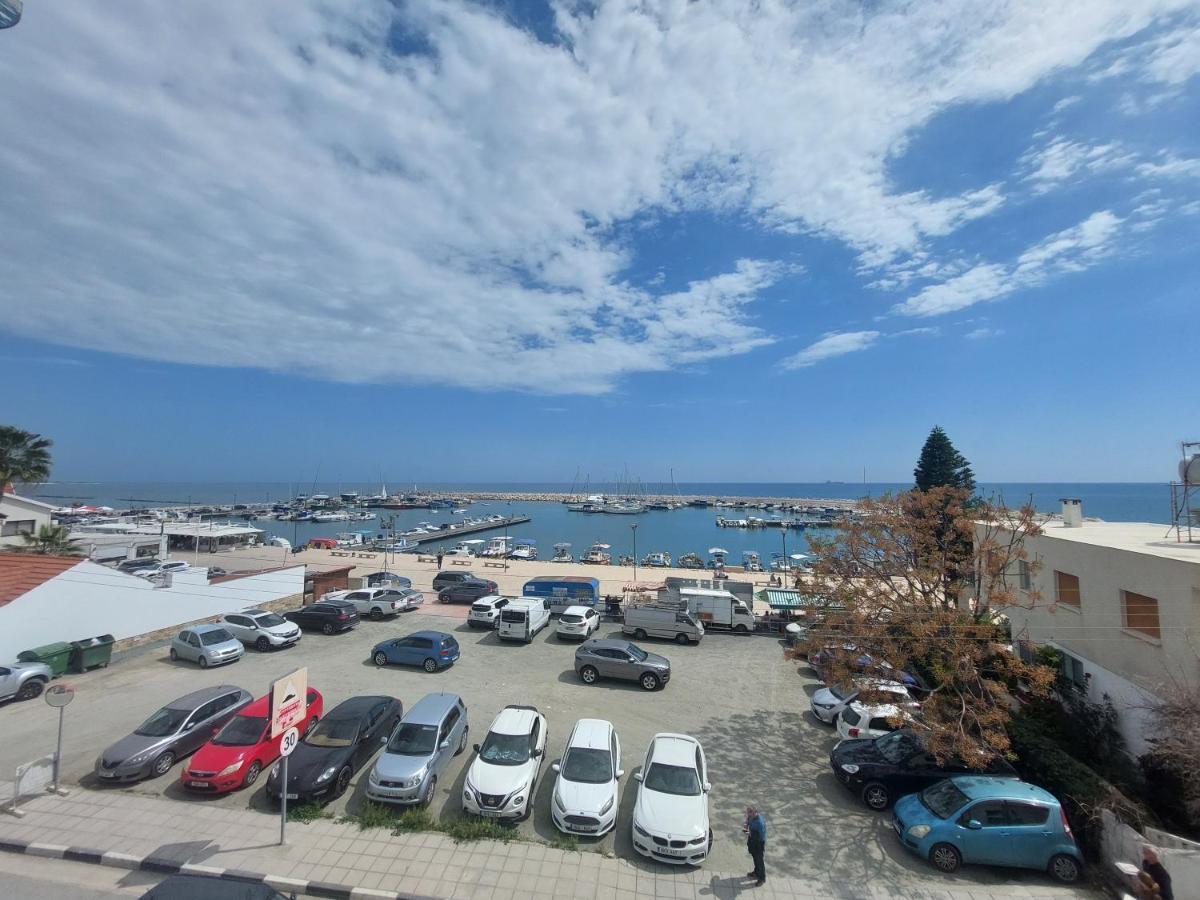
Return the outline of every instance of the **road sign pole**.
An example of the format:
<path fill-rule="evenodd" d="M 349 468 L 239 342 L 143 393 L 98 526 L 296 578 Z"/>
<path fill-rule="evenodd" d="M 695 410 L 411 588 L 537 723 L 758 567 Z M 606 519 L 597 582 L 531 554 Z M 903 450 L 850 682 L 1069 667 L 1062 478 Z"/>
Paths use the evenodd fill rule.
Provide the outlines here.
<path fill-rule="evenodd" d="M 69 684 L 55 684 L 46 689 L 44 696 L 47 705 L 58 709 L 59 715 L 56 748 L 53 763 L 51 792 L 61 796 L 69 796 L 69 791 L 60 788 L 60 780 L 65 708 L 71 701 L 74 695 L 74 688 Z"/>
<path fill-rule="evenodd" d="M 57 741 L 54 766 L 53 771 L 53 779 L 52 792 L 57 794 L 59 790 L 60 766 L 61 762 L 64 713 L 65 707 L 59 707 Z"/>
<path fill-rule="evenodd" d="M 288 777 L 288 756 L 284 756 L 282 761 L 281 782 L 281 811 L 280 834 L 280 845 L 286 845 L 287 799 Z"/>

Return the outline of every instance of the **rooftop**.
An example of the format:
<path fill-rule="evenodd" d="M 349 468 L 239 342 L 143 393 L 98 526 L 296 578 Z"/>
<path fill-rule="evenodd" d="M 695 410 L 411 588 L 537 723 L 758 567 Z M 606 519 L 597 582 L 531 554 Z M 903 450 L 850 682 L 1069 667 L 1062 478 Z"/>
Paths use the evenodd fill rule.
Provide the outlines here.
<path fill-rule="evenodd" d="M 1042 538 L 1070 541 L 1200 564 L 1200 542 L 1176 542 L 1173 527 L 1162 524 L 1127 522 L 1109 522 L 1098 520 L 1084 520 L 1079 527 L 1067 527 L 1061 520 L 1053 519 L 1042 523 Z"/>
<path fill-rule="evenodd" d="M 139 524 L 131 522 L 115 522 L 83 526 L 78 530 L 82 533 L 116 533 L 150 535 L 156 536 L 163 534 L 174 536 L 199 537 L 225 537 L 263 534 L 263 530 L 247 526 L 218 524 L 208 522 L 188 523 Z"/>
<path fill-rule="evenodd" d="M 64 572 L 85 561 L 83 557 L 67 557 L 31 554 L 9 553 L 0 553 L 0 606 L 4 605 Z"/>

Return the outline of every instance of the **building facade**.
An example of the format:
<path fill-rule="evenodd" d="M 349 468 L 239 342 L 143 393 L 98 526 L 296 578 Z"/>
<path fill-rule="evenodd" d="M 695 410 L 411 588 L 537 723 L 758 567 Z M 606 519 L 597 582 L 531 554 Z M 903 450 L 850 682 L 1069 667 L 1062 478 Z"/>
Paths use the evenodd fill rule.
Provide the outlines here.
<path fill-rule="evenodd" d="M 55 507 L 45 503 L 5 491 L 0 493 L 0 548 L 25 547 L 24 535 L 34 535 L 41 526 L 53 524 L 51 515 Z"/>

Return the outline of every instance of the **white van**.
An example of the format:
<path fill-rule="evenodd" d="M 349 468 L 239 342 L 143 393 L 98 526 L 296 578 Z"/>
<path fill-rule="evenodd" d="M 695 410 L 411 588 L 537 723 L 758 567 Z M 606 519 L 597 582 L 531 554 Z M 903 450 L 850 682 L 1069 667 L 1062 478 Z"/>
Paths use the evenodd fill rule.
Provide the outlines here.
<path fill-rule="evenodd" d="M 629 606 L 624 610 L 622 632 L 639 640 L 643 640 L 647 637 L 655 637 L 673 640 L 681 644 L 697 643 L 703 638 L 705 630 L 703 624 L 682 604 L 641 604 Z"/>
<path fill-rule="evenodd" d="M 478 598 L 472 605 L 467 618 L 468 625 L 473 628 L 495 628 L 499 620 L 500 612 L 515 598 L 496 595 L 489 595 Z"/>
<path fill-rule="evenodd" d="M 500 639 L 519 640 L 529 643 L 538 632 L 549 624 L 550 614 L 541 598 L 514 598 L 501 610 L 496 633 Z"/>

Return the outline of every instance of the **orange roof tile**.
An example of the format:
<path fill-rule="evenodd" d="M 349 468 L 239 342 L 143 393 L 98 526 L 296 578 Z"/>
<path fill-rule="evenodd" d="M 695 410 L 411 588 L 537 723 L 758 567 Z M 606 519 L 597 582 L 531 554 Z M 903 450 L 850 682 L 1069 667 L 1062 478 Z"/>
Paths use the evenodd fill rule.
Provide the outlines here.
<path fill-rule="evenodd" d="M 85 561 L 84 558 L 12 553 L 0 553 L 0 607 L 8 603 L 47 581 Z"/>

